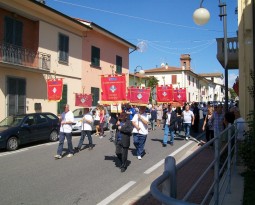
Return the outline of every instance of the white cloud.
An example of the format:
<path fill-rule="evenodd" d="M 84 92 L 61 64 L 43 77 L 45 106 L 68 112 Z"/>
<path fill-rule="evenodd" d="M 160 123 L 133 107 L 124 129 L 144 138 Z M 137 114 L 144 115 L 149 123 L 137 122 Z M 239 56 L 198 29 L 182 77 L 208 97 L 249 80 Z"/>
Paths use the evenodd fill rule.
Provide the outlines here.
<path fill-rule="evenodd" d="M 228 87 L 231 88 L 233 87 L 233 83 L 234 84 L 237 77 L 238 75 L 239 77 L 238 71 L 237 73 L 235 72 L 231 73 L 229 73 L 228 78 Z"/>

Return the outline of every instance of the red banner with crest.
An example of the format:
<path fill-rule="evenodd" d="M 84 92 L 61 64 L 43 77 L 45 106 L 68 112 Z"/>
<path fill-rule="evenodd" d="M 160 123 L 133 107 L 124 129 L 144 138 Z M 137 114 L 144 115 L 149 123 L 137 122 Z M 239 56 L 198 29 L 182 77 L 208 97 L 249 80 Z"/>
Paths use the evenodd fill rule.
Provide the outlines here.
<path fill-rule="evenodd" d="M 172 101 L 173 101 L 174 96 L 173 89 L 172 85 L 166 85 L 162 86 L 158 86 L 156 87 L 157 95 L 157 102 L 160 103 L 168 103 Z"/>
<path fill-rule="evenodd" d="M 86 107 L 91 107 L 92 105 L 92 95 L 90 94 L 80 94 L 76 93 L 75 96 L 75 106 Z"/>
<path fill-rule="evenodd" d="M 238 97 L 239 95 L 239 81 L 237 81 L 233 84 L 233 88 L 235 92 L 237 95 Z"/>
<path fill-rule="evenodd" d="M 101 97 L 101 101 L 126 101 L 126 79 L 125 75 L 110 75 L 108 76 L 101 76 L 101 86 L 102 90 Z"/>
<path fill-rule="evenodd" d="M 175 102 L 179 102 L 183 103 L 187 101 L 186 98 L 186 88 L 178 88 L 180 89 L 176 88 L 178 89 L 174 89 L 174 100 Z"/>
<path fill-rule="evenodd" d="M 51 101 L 60 101 L 62 99 L 63 83 L 63 79 L 61 78 L 56 78 L 52 79 L 47 79 L 47 92 L 48 100 Z"/>
<path fill-rule="evenodd" d="M 130 102 L 130 104 L 145 105 L 147 105 L 149 102 L 150 92 L 150 88 L 143 88 L 133 87 L 129 87 L 128 90 L 128 99 Z"/>

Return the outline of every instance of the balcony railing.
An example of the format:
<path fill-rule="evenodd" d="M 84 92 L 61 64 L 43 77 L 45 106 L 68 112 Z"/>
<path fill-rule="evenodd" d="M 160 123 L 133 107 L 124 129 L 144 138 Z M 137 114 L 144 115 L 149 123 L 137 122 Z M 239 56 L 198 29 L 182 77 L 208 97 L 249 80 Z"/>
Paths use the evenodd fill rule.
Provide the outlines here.
<path fill-rule="evenodd" d="M 232 37 L 234 38 L 229 38 L 227 39 L 228 57 L 228 62 L 226 68 L 229 69 L 237 69 L 239 68 L 238 63 L 238 49 L 239 51 L 238 38 L 236 37 Z M 220 63 L 221 63 L 222 67 L 224 67 L 224 38 L 217 38 L 217 58 Z"/>
<path fill-rule="evenodd" d="M 51 55 L 44 53 L 35 51 L 11 44 L 5 43 L 0 43 L 0 62 L 27 67 L 29 68 L 45 70 L 46 71 L 50 71 L 51 59 Z"/>

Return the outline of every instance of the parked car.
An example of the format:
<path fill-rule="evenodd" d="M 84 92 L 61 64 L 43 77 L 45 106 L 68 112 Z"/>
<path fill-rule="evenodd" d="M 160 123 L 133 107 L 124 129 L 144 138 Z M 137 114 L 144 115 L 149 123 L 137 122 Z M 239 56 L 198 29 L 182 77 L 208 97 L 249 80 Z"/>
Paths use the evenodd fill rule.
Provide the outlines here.
<path fill-rule="evenodd" d="M 72 126 L 72 133 L 80 133 L 81 131 L 82 121 L 81 123 L 82 118 L 84 115 L 84 108 L 78 108 L 73 111 L 74 117 L 74 122 Z M 105 113 L 105 118 L 104 129 L 106 130 L 108 129 L 109 119 L 110 116 L 108 111 L 107 107 L 104 107 Z M 92 112 L 97 108 L 94 106 L 92 107 L 90 107 L 90 113 L 92 116 Z M 96 129 L 94 125 L 92 127 L 92 131 L 95 131 Z"/>
<path fill-rule="evenodd" d="M 46 112 L 44 113 L 37 113 L 25 114 L 9 116 L 4 119 L 0 122 L 0 147 L 11 151 L 17 150 L 20 145 L 22 145 L 37 141 L 46 140 L 48 139 L 53 142 L 58 140 L 59 126 L 60 128 L 59 118 L 53 113 Z"/>

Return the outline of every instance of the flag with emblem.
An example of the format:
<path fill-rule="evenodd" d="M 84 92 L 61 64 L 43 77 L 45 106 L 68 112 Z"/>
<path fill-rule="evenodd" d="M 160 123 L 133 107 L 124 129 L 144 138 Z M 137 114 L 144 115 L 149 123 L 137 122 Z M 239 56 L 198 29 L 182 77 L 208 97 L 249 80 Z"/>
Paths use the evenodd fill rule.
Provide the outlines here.
<path fill-rule="evenodd" d="M 76 93 L 75 96 L 75 106 L 86 107 L 91 107 L 92 105 L 92 95 L 90 94 L 80 94 Z"/>
<path fill-rule="evenodd" d="M 158 86 L 156 87 L 157 97 L 157 102 L 160 103 L 170 103 L 168 102 L 173 101 L 173 89 L 172 85 L 165 85 L 163 86 Z"/>
<path fill-rule="evenodd" d="M 180 89 L 176 88 L 178 89 L 174 89 L 174 102 L 180 102 L 182 103 L 186 102 L 186 88 L 178 88 Z"/>
<path fill-rule="evenodd" d="M 111 75 L 107 76 L 101 76 L 101 86 L 102 90 L 101 97 L 101 101 L 106 101 L 110 102 L 117 101 L 126 101 L 126 79 L 125 75 Z"/>
<path fill-rule="evenodd" d="M 146 88 L 142 87 L 144 88 L 134 87 L 129 87 L 128 90 L 128 101 L 130 101 L 130 104 L 143 105 L 147 105 L 149 102 L 150 92 L 150 88 Z"/>
<path fill-rule="evenodd" d="M 51 101 L 60 101 L 62 99 L 63 83 L 63 79 L 61 78 L 57 78 L 53 79 L 47 79 L 47 92 L 48 100 Z"/>

